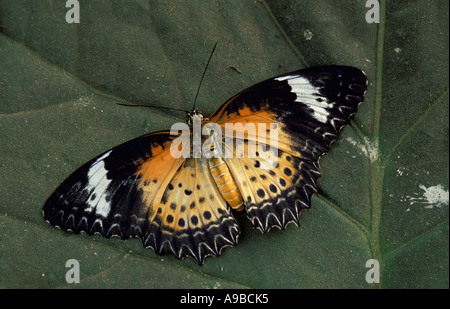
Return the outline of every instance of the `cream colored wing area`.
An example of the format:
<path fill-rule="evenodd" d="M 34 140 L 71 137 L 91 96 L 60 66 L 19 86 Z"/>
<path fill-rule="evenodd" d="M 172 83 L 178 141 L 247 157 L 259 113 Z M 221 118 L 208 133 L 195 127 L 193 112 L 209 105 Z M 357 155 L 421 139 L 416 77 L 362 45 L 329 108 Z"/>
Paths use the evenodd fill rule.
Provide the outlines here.
<path fill-rule="evenodd" d="M 236 244 L 239 228 L 226 202 L 219 191 L 209 170 L 207 159 L 202 158 L 198 159 L 189 158 L 182 163 L 167 185 L 158 205 L 155 209 L 155 213 L 144 239 L 144 245 L 153 247 L 159 255 L 166 252 L 172 252 L 178 259 L 187 255 L 193 257 L 199 264 L 203 263 L 205 257 L 209 255 L 219 255 L 221 250 L 225 246 L 232 246 Z"/>
<path fill-rule="evenodd" d="M 300 211 L 304 208 L 310 208 L 310 198 L 312 193 L 316 192 L 316 181 L 320 176 L 320 172 L 318 168 L 315 164 L 305 161 L 288 153 L 278 150 L 277 157 L 269 156 L 264 156 L 263 153 L 257 152 L 256 158 L 247 156 L 248 143 L 245 141 L 244 154 L 244 158 L 232 158 L 224 159 L 240 191 L 243 198 L 247 214 L 253 225 L 265 232 L 274 226 L 281 228 L 285 228 L 290 221 L 298 225 Z"/>

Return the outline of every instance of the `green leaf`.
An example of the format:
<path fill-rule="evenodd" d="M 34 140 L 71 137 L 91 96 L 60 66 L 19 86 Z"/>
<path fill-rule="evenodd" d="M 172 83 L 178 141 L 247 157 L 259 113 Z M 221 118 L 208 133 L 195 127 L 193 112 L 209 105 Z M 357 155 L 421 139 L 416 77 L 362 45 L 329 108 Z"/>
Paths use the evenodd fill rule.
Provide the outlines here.
<path fill-rule="evenodd" d="M 210 288 L 449 288 L 449 269 L 448 198 L 449 178 L 448 1 L 380 1 L 380 24 L 367 24 L 365 1 L 273 1 L 118 1 L 80 1 L 80 24 L 66 23 L 64 1 L 33 1 L 1 0 L 0 10 L 0 287 L 54 288 L 59 287 Z M 141 109 L 118 106 L 116 102 L 138 103 L 190 109 L 207 58 L 216 40 L 219 45 L 208 70 L 197 105 L 208 115 L 232 95 L 259 81 L 304 67 L 325 64 L 353 65 L 364 70 L 370 80 L 365 102 L 329 152 L 320 161 L 323 173 L 319 193 L 313 197 L 311 210 L 302 213 L 300 227 L 289 225 L 285 231 L 271 230 L 267 235 L 253 229 L 244 214 L 236 214 L 242 230 L 238 246 L 224 250 L 219 258 L 208 258 L 201 268 L 191 259 L 180 261 L 168 255 L 162 257 L 142 247 L 139 239 L 123 240 L 67 233 L 53 228 L 43 220 L 41 209 L 48 196 L 77 167 L 103 151 L 142 134 L 168 128 L 176 121 L 183 121 L 184 115 L 160 109 Z M 67 259 L 76 259 L 80 262 L 81 282 L 74 286 L 65 282 Z M 365 279 L 368 259 L 377 259 L 381 265 L 380 283 L 368 284 Z"/>

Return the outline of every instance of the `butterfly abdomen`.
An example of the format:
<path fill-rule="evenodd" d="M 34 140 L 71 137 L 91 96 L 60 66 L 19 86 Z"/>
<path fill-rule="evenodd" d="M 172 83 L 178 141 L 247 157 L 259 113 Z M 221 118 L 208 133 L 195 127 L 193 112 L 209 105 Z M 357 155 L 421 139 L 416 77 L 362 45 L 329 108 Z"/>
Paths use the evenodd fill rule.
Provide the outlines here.
<path fill-rule="evenodd" d="M 220 158 L 213 158 L 208 161 L 210 170 L 216 184 L 223 197 L 232 208 L 239 211 L 243 210 L 243 200 L 240 192 L 225 162 Z"/>

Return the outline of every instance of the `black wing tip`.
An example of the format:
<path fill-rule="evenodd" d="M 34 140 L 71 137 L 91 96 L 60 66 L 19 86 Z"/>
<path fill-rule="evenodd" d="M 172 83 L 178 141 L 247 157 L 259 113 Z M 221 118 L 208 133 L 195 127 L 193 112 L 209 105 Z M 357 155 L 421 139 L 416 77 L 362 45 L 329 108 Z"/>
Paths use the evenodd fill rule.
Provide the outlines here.
<path fill-rule="evenodd" d="M 295 117 L 286 117 L 285 122 L 290 128 L 292 132 L 299 132 L 312 139 L 317 141 L 316 146 L 319 156 L 329 150 L 331 143 L 337 139 L 342 128 L 349 123 L 352 117 L 357 111 L 360 105 L 364 100 L 368 85 L 368 80 L 364 72 L 358 68 L 350 66 L 334 65 L 327 65 L 308 68 L 285 74 L 279 81 L 285 81 L 290 86 L 291 92 L 295 92 L 289 81 L 298 78 L 306 78 L 315 91 L 316 99 L 311 98 L 311 102 L 303 101 L 303 98 L 296 102 L 302 103 L 295 106 Z M 299 123 L 298 119 L 305 119 Z M 305 121 L 310 126 L 305 126 Z M 318 128 L 313 130 L 310 128 Z"/>
<path fill-rule="evenodd" d="M 364 96 L 368 86 L 368 80 L 365 72 L 358 68 L 353 66 L 339 65 L 322 65 L 284 74 L 282 76 L 298 75 L 306 77 L 311 83 L 313 85 L 320 88 L 329 88 L 334 90 L 340 88 L 348 93 L 346 94 L 356 96 L 356 103 L 360 103 L 364 100 Z"/>
<path fill-rule="evenodd" d="M 319 66 L 305 69 L 301 70 L 302 74 L 308 77 L 310 81 L 314 83 L 321 82 L 326 82 L 330 79 L 337 79 L 341 81 L 346 85 L 350 87 L 355 87 L 354 91 L 366 91 L 368 84 L 368 80 L 365 72 L 358 68 L 353 66 L 337 65 L 327 65 L 323 66 Z"/>

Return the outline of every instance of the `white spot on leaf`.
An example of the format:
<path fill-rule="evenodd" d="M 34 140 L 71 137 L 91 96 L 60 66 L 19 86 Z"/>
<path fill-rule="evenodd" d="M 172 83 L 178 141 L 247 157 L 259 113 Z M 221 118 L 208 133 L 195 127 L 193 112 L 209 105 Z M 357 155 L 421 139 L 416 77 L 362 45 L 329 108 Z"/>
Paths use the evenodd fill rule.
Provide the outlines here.
<path fill-rule="evenodd" d="M 410 200 L 410 205 L 417 204 L 424 204 L 425 208 L 431 209 L 435 207 L 441 207 L 449 205 L 449 191 L 444 189 L 445 188 L 441 185 L 432 186 L 427 188 L 427 187 L 421 184 L 419 187 L 423 192 L 422 196 L 414 197 L 408 196 L 409 202 Z"/>
<path fill-rule="evenodd" d="M 303 33 L 305 40 L 309 41 L 310 40 L 312 39 L 313 35 L 313 33 L 309 30 L 304 30 L 304 33 Z"/>
<path fill-rule="evenodd" d="M 364 144 L 359 143 L 354 140 L 350 137 L 349 136 L 346 140 L 351 144 L 359 149 L 365 156 L 369 158 L 369 159 L 372 163 L 378 160 L 379 150 L 378 139 L 373 140 L 375 141 L 371 141 L 366 137 L 364 137 Z"/>

